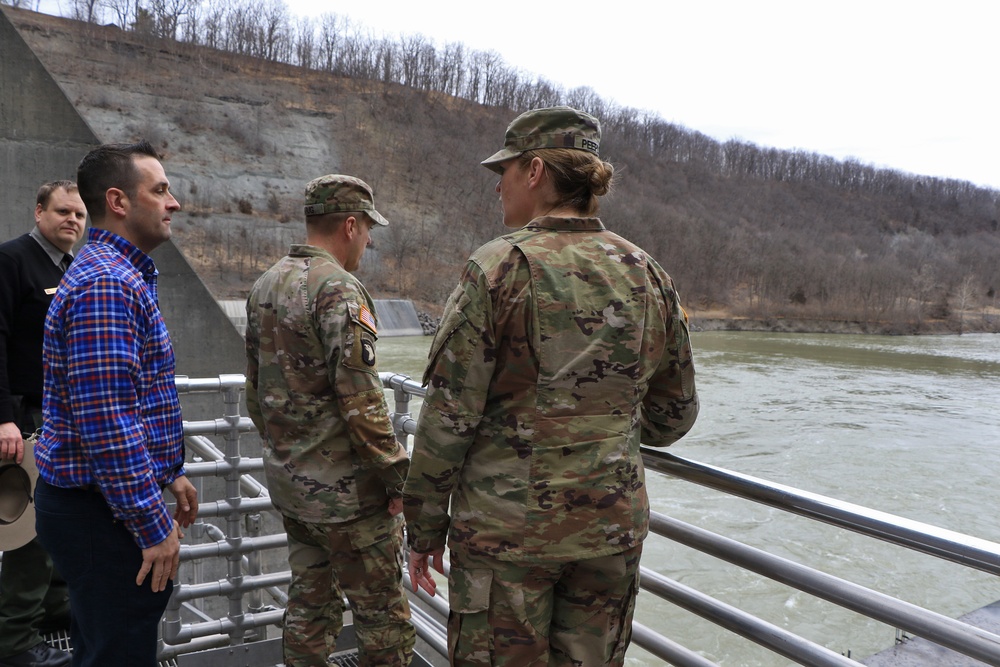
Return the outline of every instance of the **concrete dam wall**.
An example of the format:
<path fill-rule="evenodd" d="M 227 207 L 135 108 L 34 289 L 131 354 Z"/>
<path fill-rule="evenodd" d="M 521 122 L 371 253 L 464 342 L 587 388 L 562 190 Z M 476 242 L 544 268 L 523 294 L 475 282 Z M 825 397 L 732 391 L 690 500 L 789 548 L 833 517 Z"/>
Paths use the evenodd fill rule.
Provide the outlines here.
<path fill-rule="evenodd" d="M 400 336 L 423 335 L 423 330 L 415 307 L 412 301 L 404 299 L 376 299 L 375 304 L 380 336 Z"/>
<path fill-rule="evenodd" d="M 379 336 L 400 336 L 423 335 L 423 330 L 415 307 L 412 301 L 404 299 L 387 299 L 383 300 L 375 299 L 376 316 L 379 324 Z M 245 334 L 246 324 L 245 301 L 239 300 L 228 300 L 218 302 L 241 336 Z"/>
<path fill-rule="evenodd" d="M 34 225 L 33 214 L 37 189 L 44 182 L 59 179 L 75 180 L 77 165 L 86 153 L 101 142 L 12 24 L 6 12 L 27 11 L 4 7 L 0 10 L 0 242 L 29 231 Z M 159 304 L 173 343 L 177 361 L 177 374 L 195 377 L 214 377 L 223 372 L 239 372 L 245 365 L 243 343 L 196 273 L 173 243 L 168 241 L 151 254 L 159 272 Z M 191 397 L 182 399 L 186 419 L 207 418 L 219 409 L 213 405 L 201 412 L 200 403 L 215 403 Z"/>

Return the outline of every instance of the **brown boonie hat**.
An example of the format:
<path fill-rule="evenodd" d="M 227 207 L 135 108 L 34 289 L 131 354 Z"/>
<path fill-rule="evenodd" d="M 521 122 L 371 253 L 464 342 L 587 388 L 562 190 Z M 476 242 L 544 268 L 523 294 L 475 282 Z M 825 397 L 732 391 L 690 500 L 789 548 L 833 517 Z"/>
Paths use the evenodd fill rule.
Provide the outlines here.
<path fill-rule="evenodd" d="M 364 212 L 377 224 L 386 226 L 390 223 L 375 210 L 372 188 L 363 181 L 354 177 L 336 174 L 331 174 L 311 180 L 305 187 L 305 199 L 304 214 L 310 216 L 338 212 Z"/>
<path fill-rule="evenodd" d="M 579 149 L 598 155 L 601 132 L 600 122 L 594 116 L 567 106 L 558 106 L 532 110 L 521 114 L 510 123 L 506 131 L 503 149 L 481 162 L 482 165 L 498 173 L 503 173 L 497 165 L 501 162 L 516 157 L 529 150 L 545 148 L 560 148 Z"/>

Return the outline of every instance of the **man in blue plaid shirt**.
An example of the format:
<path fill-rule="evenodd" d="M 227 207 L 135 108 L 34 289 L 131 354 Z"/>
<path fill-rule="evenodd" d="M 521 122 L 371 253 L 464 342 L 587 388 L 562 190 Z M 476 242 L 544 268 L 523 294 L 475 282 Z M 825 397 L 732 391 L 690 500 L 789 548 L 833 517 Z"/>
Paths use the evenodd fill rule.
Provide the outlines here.
<path fill-rule="evenodd" d="M 174 380 L 175 359 L 170 339 L 158 307 L 155 266 L 148 253 L 170 238 L 170 217 L 179 208 L 156 152 L 148 143 L 102 145 L 86 155 L 78 169 L 78 187 L 92 221 L 87 241 L 61 282 L 47 315 L 43 352 L 45 372 L 43 433 L 35 451 L 39 475 L 36 492 L 37 535 L 68 583 L 73 618 L 71 633 L 75 666 L 156 666 L 157 626 L 168 601 L 179 562 L 180 526 L 190 525 L 197 514 L 197 493 L 185 475 L 181 413 Z M 177 511 L 172 517 L 163 494 L 168 489 L 177 500 Z"/>

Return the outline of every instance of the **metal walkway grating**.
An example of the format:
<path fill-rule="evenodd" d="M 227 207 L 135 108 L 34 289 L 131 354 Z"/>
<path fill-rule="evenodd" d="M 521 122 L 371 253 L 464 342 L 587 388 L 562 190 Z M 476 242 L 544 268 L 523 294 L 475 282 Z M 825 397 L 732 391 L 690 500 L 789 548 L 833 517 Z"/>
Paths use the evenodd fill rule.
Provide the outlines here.
<path fill-rule="evenodd" d="M 209 664 L 224 667 L 240 665 L 264 665 L 267 661 L 255 661 L 252 656 L 242 656 L 242 659 L 235 656 L 229 647 L 195 653 L 183 654 L 176 658 L 167 659 L 158 663 L 158 667 L 177 667 L 181 664 L 188 665 L 198 665 Z M 330 658 L 330 664 L 339 667 L 361 667 L 361 663 L 356 649 L 348 649 L 334 654 Z M 48 634 L 44 636 L 45 641 L 55 648 L 69 652 L 73 651 L 67 630 Z M 429 667 L 429 663 L 420 654 L 415 653 L 410 667 Z M 242 648 L 247 649 L 263 648 L 268 644 L 280 646 L 280 639 L 261 642 L 257 645 L 243 645 Z M 353 626 L 348 626 L 344 628 L 351 637 Z M 272 667 L 282 667 L 279 663 Z"/>
<path fill-rule="evenodd" d="M 72 647 L 68 631 L 63 630 L 57 632 L 45 634 L 43 638 L 49 645 L 57 649 L 72 653 Z M 178 667 L 177 660 L 173 658 L 158 662 L 158 667 Z"/>

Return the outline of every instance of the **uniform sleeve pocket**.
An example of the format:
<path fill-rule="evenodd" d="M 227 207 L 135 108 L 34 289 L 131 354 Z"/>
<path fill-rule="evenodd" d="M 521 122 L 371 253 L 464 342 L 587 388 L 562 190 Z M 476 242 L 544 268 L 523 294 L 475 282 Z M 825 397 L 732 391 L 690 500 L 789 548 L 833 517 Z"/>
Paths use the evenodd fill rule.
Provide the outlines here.
<path fill-rule="evenodd" d="M 493 571 L 489 569 L 467 569 L 452 567 L 449 576 L 449 601 L 451 610 L 460 613 L 476 613 L 485 611 L 489 608 L 490 592 L 492 585 Z"/>
<path fill-rule="evenodd" d="M 429 383 L 430 373 L 437 364 L 439 355 L 449 341 L 454 335 L 468 320 L 464 310 L 471 300 L 467 293 L 461 287 L 457 288 L 461 290 L 453 302 L 449 298 L 449 302 L 446 306 L 445 312 L 431 346 L 429 354 L 429 361 L 423 379 L 424 386 Z"/>
<path fill-rule="evenodd" d="M 344 337 L 343 364 L 349 368 L 375 375 L 377 371 L 377 363 L 375 349 L 377 338 L 373 323 L 366 323 L 366 319 L 371 318 L 370 313 L 365 317 L 363 305 L 353 302 L 348 302 L 349 323 Z"/>

